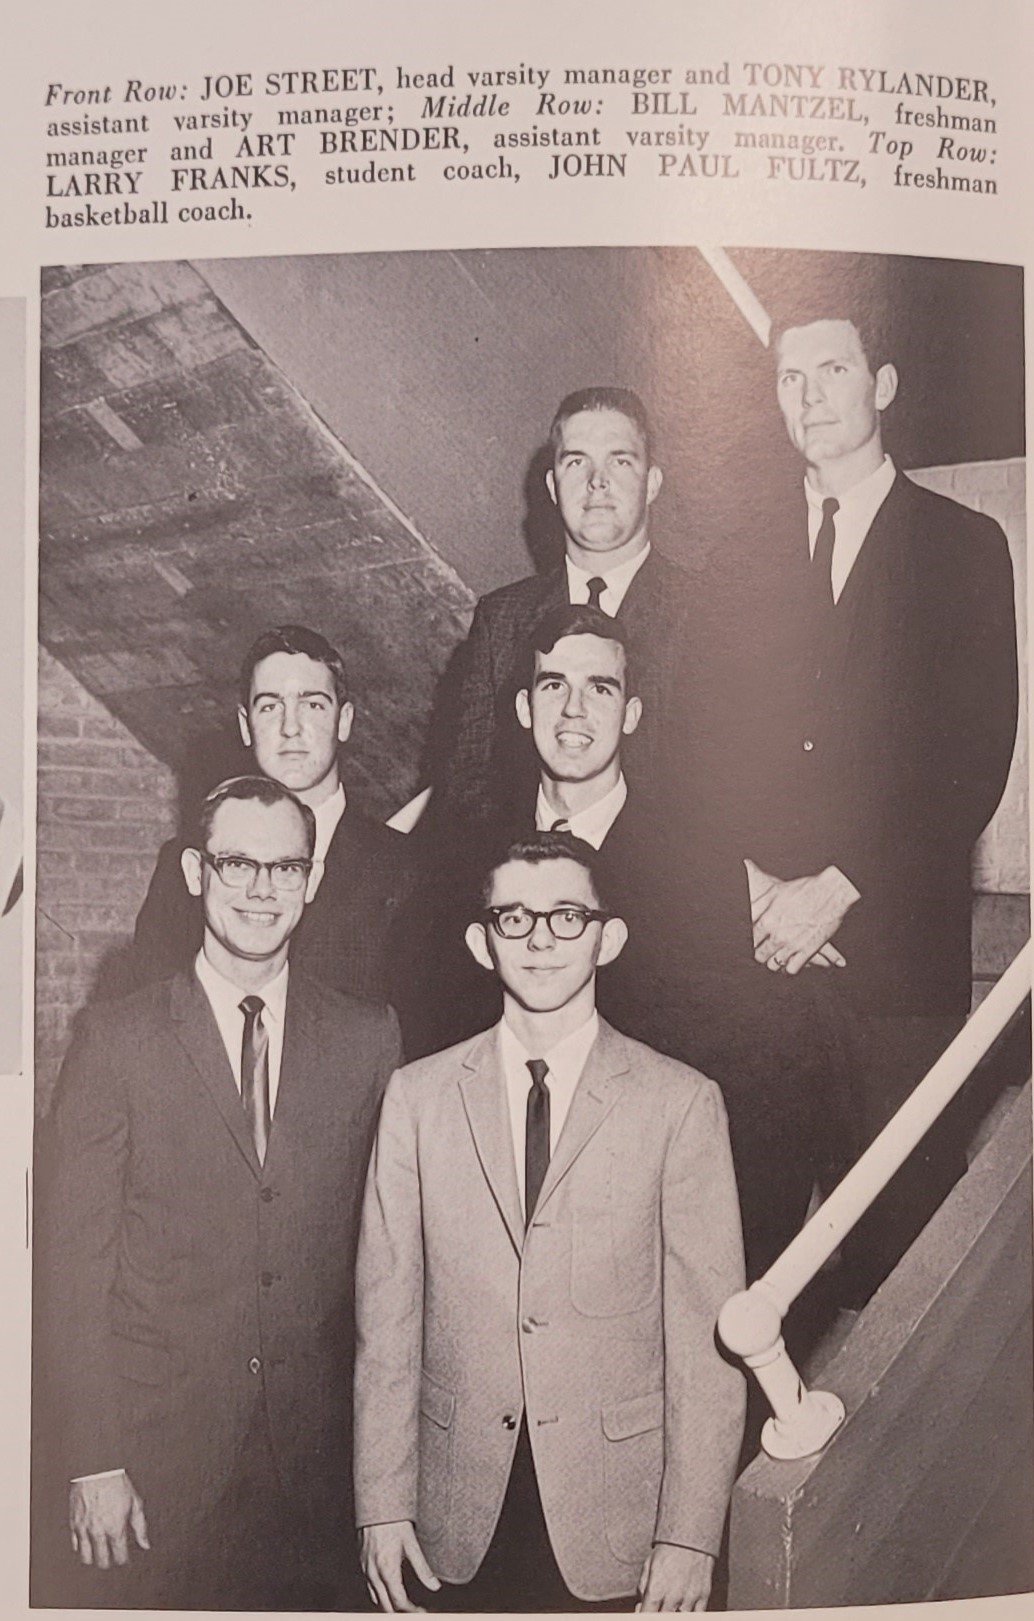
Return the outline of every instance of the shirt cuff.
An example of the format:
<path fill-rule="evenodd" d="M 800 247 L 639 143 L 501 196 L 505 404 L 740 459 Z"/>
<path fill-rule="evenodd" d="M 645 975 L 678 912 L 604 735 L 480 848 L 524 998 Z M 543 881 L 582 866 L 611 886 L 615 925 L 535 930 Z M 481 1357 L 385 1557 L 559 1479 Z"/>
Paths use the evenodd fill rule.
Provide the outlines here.
<path fill-rule="evenodd" d="M 862 898 L 860 892 L 856 887 L 838 867 L 832 866 L 827 869 L 831 878 L 836 881 L 836 893 L 838 901 L 842 903 L 842 910 L 846 912 L 849 907 Z"/>
<path fill-rule="evenodd" d="M 124 1467 L 101 1472 L 94 1474 L 72 1477 L 71 1484 L 78 1484 L 115 1477 L 126 1473 Z"/>

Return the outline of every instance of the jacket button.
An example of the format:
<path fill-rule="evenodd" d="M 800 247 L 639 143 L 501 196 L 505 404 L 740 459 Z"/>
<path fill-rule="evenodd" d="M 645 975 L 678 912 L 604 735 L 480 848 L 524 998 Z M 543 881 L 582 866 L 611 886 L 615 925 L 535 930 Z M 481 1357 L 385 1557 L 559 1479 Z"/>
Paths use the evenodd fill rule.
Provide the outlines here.
<path fill-rule="evenodd" d="M 502 1420 L 503 1427 L 512 1432 L 516 1427 L 517 1421 L 515 1415 L 511 1414 L 505 1414 Z"/>
<path fill-rule="evenodd" d="M 526 1334 L 533 1333 L 537 1325 L 532 1317 L 524 1317 L 521 1322 L 521 1331 Z"/>
<path fill-rule="evenodd" d="M 265 1288 L 271 1287 L 275 1280 L 275 1275 L 269 1271 L 263 1271 L 260 1276 L 261 1285 Z"/>
<path fill-rule="evenodd" d="M 260 1198 L 265 1202 L 270 1202 L 274 1197 L 274 1190 L 269 1187 L 262 1187 L 260 1194 Z"/>
<path fill-rule="evenodd" d="M 804 752 L 812 752 L 815 746 L 812 739 L 809 738 L 804 740 L 803 745 Z"/>
<path fill-rule="evenodd" d="M 254 1356 L 248 1361 L 248 1367 L 250 1372 L 257 1375 L 261 1371 L 262 1365 L 261 1358 Z"/>

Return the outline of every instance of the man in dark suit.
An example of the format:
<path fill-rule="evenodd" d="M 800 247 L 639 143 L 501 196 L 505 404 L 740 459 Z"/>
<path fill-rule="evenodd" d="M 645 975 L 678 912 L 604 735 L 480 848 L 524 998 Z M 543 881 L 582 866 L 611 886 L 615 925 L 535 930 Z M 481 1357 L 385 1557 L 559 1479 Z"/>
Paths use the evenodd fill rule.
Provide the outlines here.
<path fill-rule="evenodd" d="M 242 738 L 260 772 L 283 785 L 313 810 L 316 820 L 316 859 L 323 869 L 322 882 L 293 942 L 294 963 L 344 993 L 379 1001 L 392 999 L 395 919 L 411 883 L 411 855 L 406 836 L 366 816 L 347 800 L 339 768 L 339 751 L 350 735 L 354 717 L 342 657 L 319 633 L 300 626 L 280 626 L 262 633 L 249 649 L 242 666 L 238 718 Z M 135 984 L 165 977 L 191 961 L 201 940 L 201 910 L 185 889 L 178 870 L 181 841 L 173 839 L 163 847 L 136 926 L 132 966 Z"/>
<path fill-rule="evenodd" d="M 858 1125 L 863 1146 L 884 1125 L 965 1020 L 971 999 L 971 858 L 974 842 L 998 805 L 1009 767 L 1016 729 L 1017 681 L 1012 574 L 1005 536 L 991 519 L 913 484 L 883 452 L 882 416 L 895 397 L 898 373 L 861 321 L 822 317 L 785 326 L 775 339 L 778 399 L 790 437 L 805 463 L 805 487 L 782 537 L 777 570 L 767 573 L 765 653 L 753 689 L 761 741 L 752 762 L 754 823 L 748 862 L 757 961 L 793 977 L 810 963 L 834 963 L 853 1008 L 862 1075 L 858 1092 Z M 965 1167 L 962 1116 L 946 1116 L 876 1207 L 856 1243 L 866 1292 L 890 1270 Z"/>
<path fill-rule="evenodd" d="M 630 389 L 594 387 L 567 396 L 558 408 L 550 432 L 553 460 L 545 480 L 564 527 L 565 557 L 555 569 L 501 587 L 478 601 L 466 643 L 459 650 L 441 696 L 432 764 L 434 798 L 430 815 L 436 824 L 488 813 L 495 780 L 514 771 L 513 663 L 531 629 L 546 611 L 559 605 L 587 603 L 623 620 L 642 645 L 640 688 L 648 716 L 629 752 L 628 769 L 645 781 L 658 769 L 678 669 L 688 637 L 689 583 L 686 573 L 650 544 L 649 513 L 662 485 L 662 470 L 653 462 L 650 427 L 642 400 Z"/>
<path fill-rule="evenodd" d="M 223 782 L 203 803 L 196 844 L 182 851 L 182 877 L 204 909 L 204 942 L 190 971 L 89 1011 L 68 1053 L 39 1167 L 36 1277 L 43 1427 L 66 1484 L 71 1545 L 84 1571 L 62 1602 L 172 1608 L 352 1608 L 360 1598 L 348 1529 L 354 1251 L 361 1186 L 382 1091 L 398 1057 L 397 1025 L 389 1011 L 330 991 L 287 964 L 289 942 L 317 885 L 314 814 L 277 783 L 256 776 Z"/>

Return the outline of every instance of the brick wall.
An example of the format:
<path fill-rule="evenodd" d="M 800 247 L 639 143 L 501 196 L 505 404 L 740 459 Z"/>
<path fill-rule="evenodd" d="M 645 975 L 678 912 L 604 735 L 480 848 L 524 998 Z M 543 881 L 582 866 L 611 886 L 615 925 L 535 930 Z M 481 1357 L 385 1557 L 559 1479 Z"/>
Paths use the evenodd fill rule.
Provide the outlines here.
<path fill-rule="evenodd" d="M 115 973 L 119 953 L 128 940 L 161 843 L 175 830 L 176 788 L 173 772 L 153 758 L 66 669 L 41 648 L 39 673 L 37 879 L 36 1062 L 38 1107 L 46 1109 L 74 1016 L 97 986 Z"/>
<path fill-rule="evenodd" d="M 1020 669 L 1020 712 L 1017 744 L 1007 785 L 999 810 L 977 846 L 974 873 L 975 888 L 982 893 L 1030 893 L 1029 839 L 1029 753 L 1028 744 L 1026 511 L 1025 500 L 1025 461 L 1016 459 L 913 470 L 909 474 L 920 484 L 992 516 L 1002 527 L 1008 540 L 1014 572 Z"/>

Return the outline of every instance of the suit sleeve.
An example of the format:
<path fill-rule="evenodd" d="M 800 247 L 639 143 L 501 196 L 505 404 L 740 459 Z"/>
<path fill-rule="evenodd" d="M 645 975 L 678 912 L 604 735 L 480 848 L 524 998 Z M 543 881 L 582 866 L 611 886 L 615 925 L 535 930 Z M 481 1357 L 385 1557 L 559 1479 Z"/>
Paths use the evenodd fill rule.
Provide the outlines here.
<path fill-rule="evenodd" d="M 483 814 L 489 801 L 496 719 L 497 694 L 489 616 L 483 601 L 477 603 L 466 641 L 458 647 L 441 683 L 429 734 L 428 768 L 433 787 L 436 812 Z"/>
<path fill-rule="evenodd" d="M 356 1518 L 359 1526 L 416 1519 L 418 1474 L 418 1414 L 423 1332 L 423 1262 L 420 1193 L 415 1126 L 403 1075 L 395 1074 L 386 1090 L 367 1179 L 360 1233 L 356 1278 L 355 1471 Z"/>
<path fill-rule="evenodd" d="M 718 1553 L 742 1438 L 746 1387 L 742 1373 L 722 1358 L 714 1340 L 719 1309 L 730 1296 L 743 1288 L 744 1270 L 740 1217 L 724 1105 L 715 1083 L 702 1079 L 668 1149 L 662 1189 L 665 1434 L 665 1465 L 654 1540 Z"/>
<path fill-rule="evenodd" d="M 56 1430 L 54 1450 L 68 1479 L 124 1467 L 127 1456 L 112 1361 L 110 1318 L 124 1208 L 123 1191 L 129 1144 L 128 1105 L 109 1035 L 97 1017 L 75 1037 L 59 1078 L 56 1107 L 44 1137 L 38 1169 L 37 1209 L 40 1223 L 37 1246 L 37 1292 L 42 1353 Z"/>

